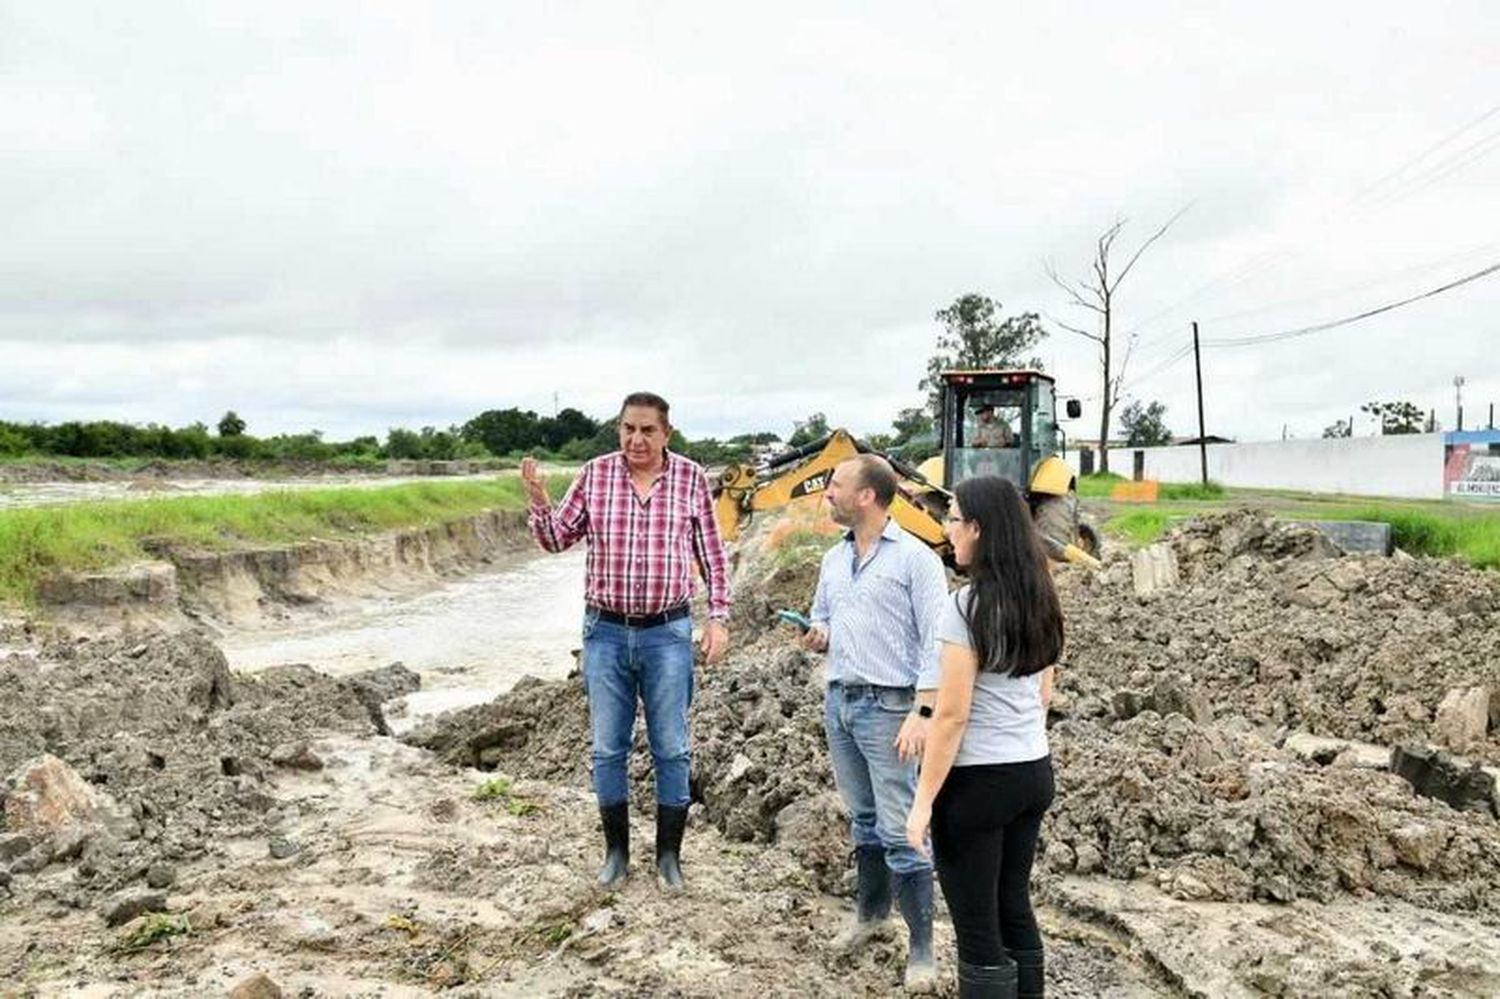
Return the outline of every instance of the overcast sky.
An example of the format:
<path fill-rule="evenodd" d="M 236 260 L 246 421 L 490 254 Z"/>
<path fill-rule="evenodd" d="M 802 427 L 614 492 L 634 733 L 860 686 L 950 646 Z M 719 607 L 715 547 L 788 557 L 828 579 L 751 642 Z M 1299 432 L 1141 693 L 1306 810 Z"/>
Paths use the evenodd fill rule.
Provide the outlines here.
<path fill-rule="evenodd" d="M 329 438 L 462 421 L 486 408 L 571 406 L 604 417 L 627 390 L 653 388 L 673 401 L 675 423 L 693 437 L 778 429 L 815 410 L 863 434 L 887 429 L 892 414 L 922 400 L 917 388 L 938 329 L 932 313 L 967 291 L 1077 325 L 1088 322 L 1045 277 L 1043 261 L 1082 277 L 1099 231 L 1121 216 L 1127 252 L 1181 207 L 1192 206 L 1120 287 L 1115 328 L 1140 334 L 1126 379 L 1129 395 L 1165 401 L 1174 431 L 1195 432 L 1191 358 L 1164 368 L 1199 319 L 1205 339 L 1261 334 L 1323 322 L 1418 293 L 1500 261 L 1500 110 L 1500 10 L 1490 2 L 754 4 L 659 3 L 90 3 L 0 2 L 0 419 L 211 423 L 233 407 L 257 435 L 321 428 Z M 1344 328 L 1266 345 L 1204 351 L 1208 430 L 1244 439 L 1313 435 L 1368 400 L 1411 399 L 1453 426 L 1454 375 L 1465 375 L 1469 422 L 1500 394 L 1500 274 L 1424 302 Z M 1065 393 L 1086 397 L 1080 436 L 1097 433 L 1098 366 L 1093 345 L 1051 324 L 1041 352 Z"/>

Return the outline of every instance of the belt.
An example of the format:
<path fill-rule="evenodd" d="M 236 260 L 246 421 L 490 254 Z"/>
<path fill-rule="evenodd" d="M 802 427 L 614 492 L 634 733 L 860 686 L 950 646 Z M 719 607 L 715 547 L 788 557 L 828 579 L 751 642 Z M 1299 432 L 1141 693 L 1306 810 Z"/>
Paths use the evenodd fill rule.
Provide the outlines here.
<path fill-rule="evenodd" d="M 588 608 L 590 612 L 596 614 L 599 620 L 628 627 L 641 628 L 657 627 L 688 616 L 690 612 L 689 604 L 682 604 L 656 614 L 646 615 L 630 615 L 595 607 Z"/>
<path fill-rule="evenodd" d="M 861 697 L 871 694 L 878 694 L 883 691 L 896 691 L 915 694 L 915 688 L 910 686 L 891 686 L 863 683 L 845 683 L 835 679 L 829 683 L 830 688 L 838 688 L 846 698 L 854 698 Z"/>

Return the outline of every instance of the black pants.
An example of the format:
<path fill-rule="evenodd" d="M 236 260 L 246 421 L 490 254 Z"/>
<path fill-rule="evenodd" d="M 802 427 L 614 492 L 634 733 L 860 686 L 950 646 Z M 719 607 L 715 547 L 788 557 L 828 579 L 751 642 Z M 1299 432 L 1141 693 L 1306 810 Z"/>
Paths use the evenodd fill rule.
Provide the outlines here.
<path fill-rule="evenodd" d="M 937 873 L 955 928 L 959 961 L 982 966 L 1009 963 L 1004 951 L 1040 949 L 1042 945 L 1029 897 L 1029 882 L 1042 818 L 1054 797 L 1054 782 L 1050 756 L 1030 762 L 953 767 L 933 805 L 932 835 Z"/>

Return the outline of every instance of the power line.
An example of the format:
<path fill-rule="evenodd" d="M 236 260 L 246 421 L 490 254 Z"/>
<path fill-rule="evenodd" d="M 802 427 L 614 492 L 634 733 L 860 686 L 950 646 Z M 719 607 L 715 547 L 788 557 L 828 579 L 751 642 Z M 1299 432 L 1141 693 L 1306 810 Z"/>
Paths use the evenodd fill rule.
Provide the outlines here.
<path fill-rule="evenodd" d="M 1383 175 L 1360 190 L 1350 200 L 1351 205 L 1377 190 L 1388 182 L 1394 180 L 1427 157 L 1500 112 L 1500 105 L 1496 105 L 1435 143 L 1429 146 L 1391 171 Z"/>
<path fill-rule="evenodd" d="M 1369 309 L 1353 315 L 1314 325 L 1264 334 L 1204 339 L 1202 345 L 1216 347 L 1237 347 L 1258 345 L 1296 338 L 1344 326 L 1430 298 L 1500 272 L 1500 261 L 1478 271 L 1416 295 Z M 1188 341 L 1146 371 L 1122 383 L 1115 393 L 1116 397 L 1123 397 L 1128 391 L 1178 365 L 1194 352 L 1192 342 Z"/>
<path fill-rule="evenodd" d="M 1175 313 L 1210 289 L 1222 286 L 1231 287 L 1241 284 L 1264 271 L 1267 266 L 1294 255 L 1274 246 L 1242 261 L 1222 274 L 1211 278 L 1171 304 L 1154 312 L 1136 324 L 1130 332 L 1135 335 L 1151 329 L 1157 320 Z M 1428 166 L 1425 171 L 1406 180 L 1408 187 L 1403 191 L 1399 184 L 1376 207 L 1385 207 L 1431 186 L 1489 154 L 1494 148 L 1486 145 L 1500 136 L 1496 131 Z M 1351 196 L 1339 209 L 1330 209 L 1318 224 L 1325 225 L 1339 215 L 1348 215 L 1361 201 L 1437 152 L 1500 113 L 1499 103 L 1418 153 Z M 1142 344 L 1169 332 L 1162 330 L 1143 337 Z"/>
<path fill-rule="evenodd" d="M 1163 373 L 1178 364 L 1193 353 L 1193 342 L 1188 341 L 1169 356 L 1146 371 L 1122 383 L 1115 392 L 1116 398 L 1122 398 L 1135 388 L 1146 381 Z"/>
<path fill-rule="evenodd" d="M 1204 317 L 1200 321 L 1204 323 L 1221 323 L 1228 320 L 1239 319 L 1292 306 L 1302 305 L 1387 283 L 1397 278 L 1435 269 L 1483 254 L 1487 256 L 1500 245 L 1496 242 L 1490 242 L 1459 253 L 1447 255 L 1439 259 L 1403 267 L 1363 281 L 1332 288 L 1328 288 L 1295 298 L 1283 300 L 1234 312 Z"/>
<path fill-rule="evenodd" d="M 1500 261 L 1479 271 L 1410 297 L 1369 309 L 1350 316 L 1309 326 L 1263 334 L 1211 339 L 1203 341 L 1206 346 L 1223 347 L 1248 346 L 1296 338 L 1336 328 L 1391 311 L 1419 301 L 1427 299 L 1478 280 L 1500 271 Z"/>
<path fill-rule="evenodd" d="M 1500 129 L 1485 136 L 1432 167 L 1420 176 L 1412 180 L 1409 186 L 1379 203 L 1378 207 L 1384 207 L 1421 192 L 1484 158 L 1500 146 Z"/>

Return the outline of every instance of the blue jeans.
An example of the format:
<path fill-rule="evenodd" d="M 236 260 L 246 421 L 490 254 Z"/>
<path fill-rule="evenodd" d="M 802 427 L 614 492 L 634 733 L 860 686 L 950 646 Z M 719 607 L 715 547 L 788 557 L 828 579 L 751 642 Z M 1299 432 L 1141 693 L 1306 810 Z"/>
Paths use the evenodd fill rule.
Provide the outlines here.
<path fill-rule="evenodd" d="M 627 764 L 632 745 L 638 698 L 644 704 L 649 745 L 652 753 L 658 804 L 673 806 L 688 806 L 690 758 L 688 714 L 694 688 L 692 622 L 689 615 L 657 627 L 639 628 L 603 621 L 592 611 L 587 611 L 583 623 L 582 671 L 590 713 L 593 743 L 593 781 L 599 805 L 605 807 L 628 801 Z"/>
<path fill-rule="evenodd" d="M 905 832 L 908 815 L 914 800 L 917 780 L 917 764 L 899 760 L 894 743 L 901 727 L 913 707 L 915 694 L 912 689 L 860 686 L 847 688 L 833 681 L 825 694 L 825 728 L 837 788 L 850 817 L 854 847 L 883 846 L 888 868 L 898 874 L 931 869 L 931 862 L 909 846 Z"/>

